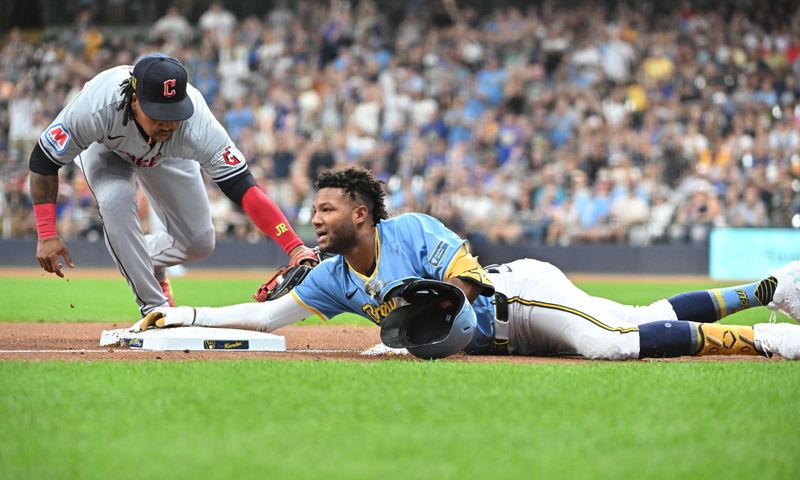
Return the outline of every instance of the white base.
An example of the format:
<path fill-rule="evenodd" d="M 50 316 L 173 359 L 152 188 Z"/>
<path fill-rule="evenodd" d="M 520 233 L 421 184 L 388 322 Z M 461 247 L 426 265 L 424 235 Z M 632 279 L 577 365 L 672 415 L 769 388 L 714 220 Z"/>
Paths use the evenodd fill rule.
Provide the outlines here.
<path fill-rule="evenodd" d="M 285 337 L 267 333 L 236 329 L 193 327 L 175 327 L 177 328 L 154 329 L 136 333 L 124 329 L 106 330 L 101 333 L 100 346 L 118 345 L 140 350 L 155 350 L 159 351 L 180 350 L 202 351 L 215 350 L 275 351 L 282 352 L 286 351 Z"/>

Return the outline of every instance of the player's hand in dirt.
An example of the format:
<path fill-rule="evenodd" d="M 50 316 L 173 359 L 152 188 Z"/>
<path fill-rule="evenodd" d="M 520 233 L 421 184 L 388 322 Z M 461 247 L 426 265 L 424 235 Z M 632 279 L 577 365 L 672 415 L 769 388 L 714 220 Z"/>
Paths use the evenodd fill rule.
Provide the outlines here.
<path fill-rule="evenodd" d="M 47 238 L 38 240 L 36 256 L 40 266 L 48 273 L 54 273 L 58 276 L 63 278 L 65 274 L 61 271 L 62 265 L 58 258 L 62 256 L 67 266 L 75 268 L 67 248 L 59 236 Z"/>

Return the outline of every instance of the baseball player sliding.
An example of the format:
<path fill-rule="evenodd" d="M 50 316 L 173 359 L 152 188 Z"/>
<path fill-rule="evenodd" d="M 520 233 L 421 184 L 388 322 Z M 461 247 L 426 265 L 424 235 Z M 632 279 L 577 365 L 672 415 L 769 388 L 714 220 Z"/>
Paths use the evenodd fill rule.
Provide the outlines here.
<path fill-rule="evenodd" d="M 134 294 L 143 316 L 158 306 L 174 305 L 171 288 L 164 272 L 166 267 L 204 258 L 212 252 L 215 241 L 207 195 L 201 174 L 201 166 L 228 197 L 243 209 L 255 224 L 279 244 L 290 257 L 292 265 L 317 261 L 315 252 L 305 247 L 275 203 L 257 186 L 243 156 L 208 108 L 200 92 L 188 83 L 186 69 L 177 59 L 160 54 L 150 54 L 140 59 L 135 66 L 119 66 L 100 73 L 86 84 L 80 94 L 65 107 L 41 136 L 30 157 L 30 187 L 38 230 L 37 260 L 44 270 L 63 277 L 61 256 L 69 267 L 74 267 L 69 252 L 56 230 L 56 205 L 59 169 L 74 159 L 83 172 L 96 199 L 103 222 L 107 247 Z M 137 178 L 164 228 L 162 232 L 145 236 L 138 219 L 136 198 Z"/>
<path fill-rule="evenodd" d="M 158 308 L 131 327 L 136 331 L 150 327 L 189 326 L 226 327 L 270 331 L 314 313 L 324 318 L 349 311 L 382 326 L 381 337 L 389 347 L 403 347 L 422 358 L 441 358 L 463 350 L 470 354 L 575 355 L 600 359 L 627 359 L 711 354 L 770 355 L 777 353 L 785 358 L 800 359 L 800 326 L 786 323 L 763 323 L 754 327 L 718 324 L 718 320 L 739 310 L 759 306 L 781 309 L 795 320 L 800 319 L 800 261 L 791 262 L 766 279 L 746 285 L 685 293 L 644 306 L 629 306 L 589 295 L 572 284 L 555 266 L 528 258 L 484 269 L 470 253 L 466 242 L 429 215 L 407 214 L 387 219 L 381 182 L 366 170 L 352 168 L 320 174 L 312 221 L 321 250 L 336 255 L 321 262 L 288 294 L 265 302 L 213 308 Z"/>

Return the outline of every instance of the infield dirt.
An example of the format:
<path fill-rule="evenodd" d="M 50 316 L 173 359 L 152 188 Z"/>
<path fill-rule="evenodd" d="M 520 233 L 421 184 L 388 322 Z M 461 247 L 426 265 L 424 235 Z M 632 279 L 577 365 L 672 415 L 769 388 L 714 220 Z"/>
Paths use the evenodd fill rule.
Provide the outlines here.
<path fill-rule="evenodd" d="M 238 360 L 251 359 L 274 360 L 337 360 L 378 361 L 391 360 L 414 361 L 414 357 L 402 356 L 365 357 L 359 353 L 379 343 L 379 329 L 371 325 L 296 325 L 284 327 L 273 333 L 286 337 L 287 352 L 244 352 L 240 351 L 186 352 L 182 351 L 164 352 L 142 351 L 119 347 L 99 347 L 99 341 L 102 330 L 128 327 L 130 324 L 106 323 L 0 323 L 0 361 L 58 360 L 129 361 L 152 360 L 188 361 L 197 360 Z M 488 356 L 477 356 L 457 355 L 444 361 L 523 363 L 537 364 L 546 363 L 593 363 L 593 361 L 574 358 Z M 218 278 L 252 279 L 255 285 L 269 276 L 262 270 L 214 270 L 190 269 L 187 278 Z M 64 270 L 67 278 L 98 278 L 119 279 L 119 273 L 114 269 L 77 268 Z M 34 278 L 50 276 L 40 269 L 0 267 L 0 277 L 23 278 Z M 570 276 L 575 280 L 604 280 L 620 282 L 640 282 L 650 277 L 615 275 L 591 275 L 579 274 Z M 734 357 L 713 356 L 700 358 L 692 357 L 649 361 L 780 361 L 757 357 Z M 699 280 L 703 277 L 661 276 L 656 278 L 663 283 Z"/>
<path fill-rule="evenodd" d="M 162 352 L 133 350 L 122 347 L 99 347 L 99 341 L 102 330 L 121 328 L 129 326 L 112 323 L 0 323 L 0 361 L 48 361 L 57 360 L 80 361 L 145 361 L 244 360 L 249 359 L 272 360 L 325 360 L 380 361 L 390 360 L 415 361 L 414 357 L 402 356 L 365 357 L 359 353 L 380 342 L 378 327 L 370 326 L 315 325 L 305 326 L 286 326 L 273 333 L 286 337 L 287 352 L 177 351 Z M 592 363 L 595 361 L 573 358 L 488 356 L 457 355 L 443 361 L 524 363 L 531 364 L 554 363 Z M 713 356 L 700 358 L 694 357 L 648 361 L 781 361 L 762 357 L 736 357 Z"/>

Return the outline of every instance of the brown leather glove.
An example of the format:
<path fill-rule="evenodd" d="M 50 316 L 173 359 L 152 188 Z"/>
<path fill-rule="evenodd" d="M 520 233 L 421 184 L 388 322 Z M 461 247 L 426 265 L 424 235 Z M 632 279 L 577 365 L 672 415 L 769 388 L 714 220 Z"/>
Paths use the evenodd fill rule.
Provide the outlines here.
<path fill-rule="evenodd" d="M 306 265 L 292 266 L 285 265 L 281 267 L 263 284 L 259 288 L 253 297 L 257 302 L 262 302 L 276 299 L 284 295 L 300 284 L 307 275 L 311 272 L 312 268 Z"/>

